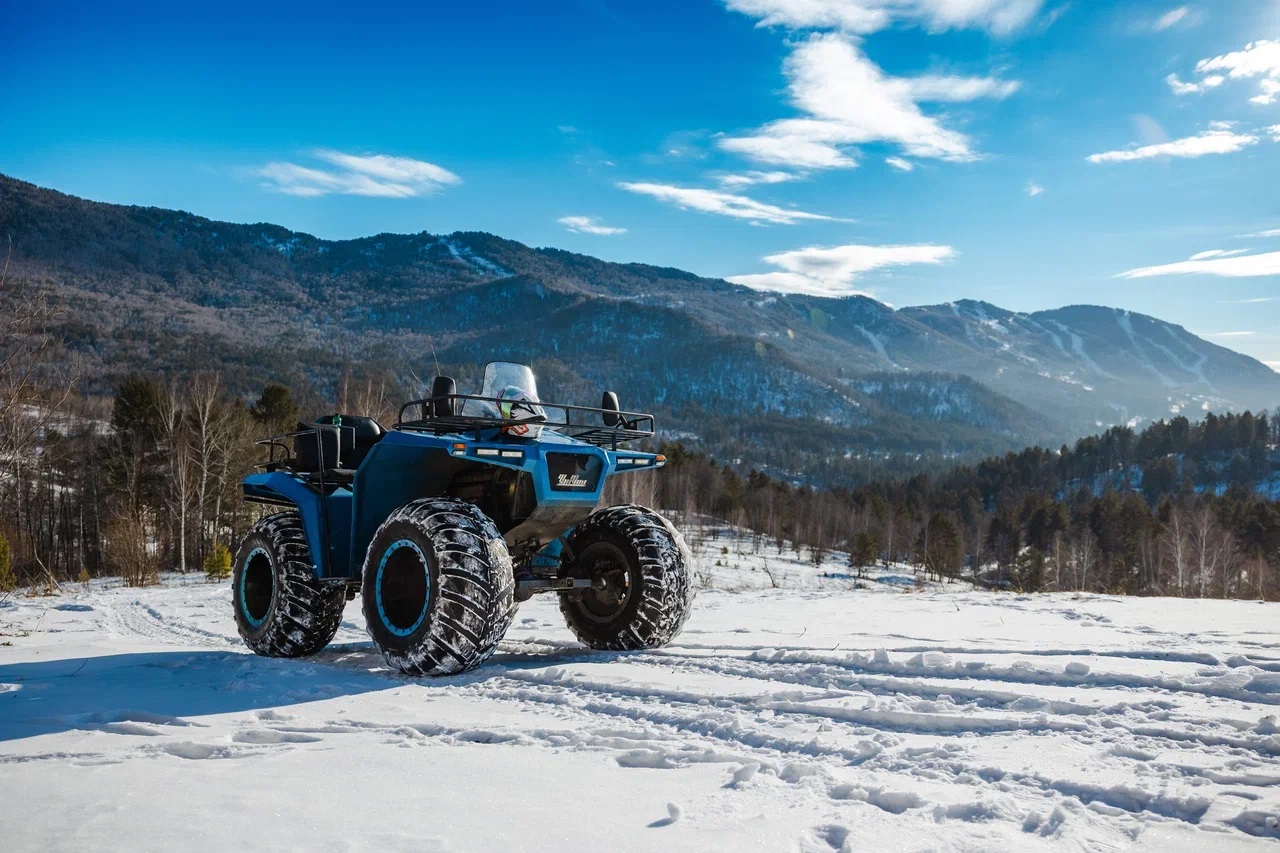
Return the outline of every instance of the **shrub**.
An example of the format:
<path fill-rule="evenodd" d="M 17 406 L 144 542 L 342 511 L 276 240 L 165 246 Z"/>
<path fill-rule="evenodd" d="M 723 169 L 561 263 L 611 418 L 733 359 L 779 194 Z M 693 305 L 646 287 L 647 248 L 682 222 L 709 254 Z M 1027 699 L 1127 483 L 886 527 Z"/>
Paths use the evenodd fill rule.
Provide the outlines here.
<path fill-rule="evenodd" d="M 221 543 L 216 543 L 204 559 L 203 568 L 210 581 L 215 581 L 223 580 L 231 575 L 232 556 L 227 546 Z"/>
<path fill-rule="evenodd" d="M 130 513 L 125 512 L 114 517 L 107 526 L 106 558 L 108 563 L 123 579 L 128 586 L 146 586 L 158 583 L 158 566 L 154 555 L 148 547 L 145 526 L 142 521 Z"/>

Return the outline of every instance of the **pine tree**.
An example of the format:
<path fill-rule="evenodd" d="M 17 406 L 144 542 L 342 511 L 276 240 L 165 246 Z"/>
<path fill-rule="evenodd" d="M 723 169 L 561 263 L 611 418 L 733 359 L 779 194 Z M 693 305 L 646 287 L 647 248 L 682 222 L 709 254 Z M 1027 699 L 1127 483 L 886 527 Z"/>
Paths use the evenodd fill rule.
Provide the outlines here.
<path fill-rule="evenodd" d="M 211 581 L 223 580 L 231 575 L 232 556 L 227 546 L 221 543 L 215 543 L 204 560 L 204 570 Z"/>
<path fill-rule="evenodd" d="M 865 531 L 857 534 L 849 554 L 849 565 L 861 577 L 867 567 L 874 565 L 881 550 L 881 544 L 871 532 Z"/>
<path fill-rule="evenodd" d="M 299 418 L 299 408 L 288 387 L 273 383 L 265 386 L 259 398 L 249 409 L 251 416 L 269 435 L 279 435 L 295 428 Z"/>

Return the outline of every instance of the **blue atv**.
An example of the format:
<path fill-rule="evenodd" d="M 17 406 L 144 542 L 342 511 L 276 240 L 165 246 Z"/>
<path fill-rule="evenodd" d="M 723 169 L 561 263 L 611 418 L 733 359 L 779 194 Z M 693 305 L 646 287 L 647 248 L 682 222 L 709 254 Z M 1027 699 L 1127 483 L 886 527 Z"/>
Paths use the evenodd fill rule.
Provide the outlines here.
<path fill-rule="evenodd" d="M 235 615 L 240 635 L 255 653 L 275 657 L 302 657 L 320 652 L 337 633 L 345 603 L 360 593 L 368 632 L 391 666 L 411 675 L 446 675 L 470 670 L 488 659 L 506 632 L 519 602 L 539 593 L 556 593 L 569 628 L 590 648 L 621 651 L 660 647 L 679 634 L 692 601 L 691 556 L 679 532 L 657 512 L 637 505 L 596 508 L 609 475 L 662 467 L 664 456 L 624 449 L 625 444 L 654 435 L 653 416 L 621 411 L 615 394 L 606 391 L 599 409 L 540 402 L 532 369 L 500 361 L 487 366 L 480 395 L 458 395 L 455 380 L 437 376 L 428 398 L 406 403 L 390 431 L 366 416 L 334 415 L 258 443 L 269 448 L 269 460 L 242 482 L 246 500 L 286 508 L 254 524 L 238 549 L 232 580 Z"/>

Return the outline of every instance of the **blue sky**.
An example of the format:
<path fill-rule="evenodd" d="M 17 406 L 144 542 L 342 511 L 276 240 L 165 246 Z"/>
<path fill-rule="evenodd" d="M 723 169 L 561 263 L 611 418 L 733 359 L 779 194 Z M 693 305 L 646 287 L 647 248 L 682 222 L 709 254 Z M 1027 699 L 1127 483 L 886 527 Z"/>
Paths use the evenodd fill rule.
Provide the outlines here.
<path fill-rule="evenodd" d="M 9 4 L 0 54 L 0 172 L 91 199 L 177 208 L 218 219 L 272 222 L 333 239 L 392 232 L 484 230 L 534 245 L 682 268 L 759 287 L 831 294 L 867 293 L 898 307 L 976 297 L 1018 311 L 1094 302 L 1153 314 L 1280 367 L 1280 0 L 679 0 L 462 4 L 235 4 L 196 9 L 177 4 Z"/>

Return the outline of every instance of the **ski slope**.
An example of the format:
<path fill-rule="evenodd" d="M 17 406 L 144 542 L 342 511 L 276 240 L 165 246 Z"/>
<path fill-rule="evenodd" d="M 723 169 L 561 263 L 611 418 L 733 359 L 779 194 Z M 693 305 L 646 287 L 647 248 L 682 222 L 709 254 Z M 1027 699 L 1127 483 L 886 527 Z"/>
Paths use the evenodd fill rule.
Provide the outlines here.
<path fill-rule="evenodd" d="M 1280 850 L 1280 604 L 1063 595 L 1024 596 L 849 580 L 836 560 L 817 568 L 788 554 L 752 555 L 741 540 L 722 539 L 697 546 L 703 590 L 685 632 L 666 650 L 627 654 L 591 653 L 574 642 L 550 598 L 525 603 L 498 654 L 478 671 L 444 680 L 412 680 L 388 671 L 365 635 L 357 601 L 350 605 L 335 644 L 316 659 L 275 661 L 248 655 L 235 633 L 228 585 L 170 575 L 162 587 L 138 590 L 103 583 L 50 598 L 13 597 L 0 604 L 0 827 L 4 850 L 588 851 L 1093 850 L 1195 851 Z"/>

